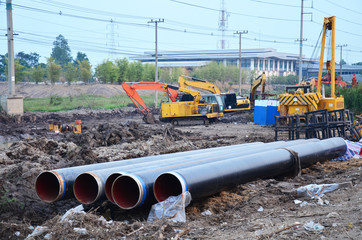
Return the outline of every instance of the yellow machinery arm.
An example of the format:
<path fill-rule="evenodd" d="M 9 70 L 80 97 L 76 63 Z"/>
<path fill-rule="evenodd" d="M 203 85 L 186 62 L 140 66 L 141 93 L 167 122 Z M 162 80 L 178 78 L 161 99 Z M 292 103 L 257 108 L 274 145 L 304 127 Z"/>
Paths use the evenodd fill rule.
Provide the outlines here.
<path fill-rule="evenodd" d="M 261 86 L 260 96 L 261 95 L 263 95 L 265 90 L 266 76 L 264 72 L 260 75 L 252 82 L 251 86 L 250 95 L 249 99 L 252 105 L 254 106 L 255 96 L 256 91 L 259 86 Z"/>
<path fill-rule="evenodd" d="M 179 86 L 182 88 L 187 89 L 188 86 L 193 87 L 198 89 L 202 89 L 210 92 L 216 94 L 221 94 L 221 92 L 219 88 L 216 85 L 206 81 L 197 78 L 185 76 L 181 75 L 179 78 Z M 185 78 L 192 79 L 190 80 L 186 80 Z"/>
<path fill-rule="evenodd" d="M 321 94 L 321 83 L 323 68 L 324 53 L 325 47 L 326 36 L 327 30 L 331 30 L 332 31 L 331 42 L 331 59 L 330 63 L 331 81 L 331 97 L 333 98 L 337 97 L 335 95 L 335 24 L 336 20 L 335 16 L 331 16 L 333 17 L 325 17 L 324 20 L 322 38 L 321 49 L 319 66 L 318 79 L 317 92 Z"/>
<path fill-rule="evenodd" d="M 239 100 L 237 98 L 235 93 L 221 93 L 220 89 L 214 84 L 207 81 L 196 78 L 185 76 L 180 76 L 179 79 L 179 86 L 184 89 L 188 89 L 188 87 L 192 87 L 198 89 L 204 90 L 209 92 L 213 94 L 209 95 L 201 95 L 207 98 L 212 98 L 212 95 L 219 95 L 222 97 L 223 107 L 225 112 L 234 112 L 241 111 L 250 110 L 250 102 L 247 98 L 243 98 Z"/>

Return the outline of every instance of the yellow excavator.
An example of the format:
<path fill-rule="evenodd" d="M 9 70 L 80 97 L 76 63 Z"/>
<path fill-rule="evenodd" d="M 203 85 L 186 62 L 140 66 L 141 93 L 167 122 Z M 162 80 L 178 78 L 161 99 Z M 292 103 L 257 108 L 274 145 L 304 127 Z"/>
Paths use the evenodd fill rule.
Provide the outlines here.
<path fill-rule="evenodd" d="M 161 113 L 160 120 L 166 122 L 170 122 L 175 125 L 182 125 L 185 121 L 189 124 L 207 124 L 223 116 L 223 106 L 221 96 L 217 94 L 211 94 L 208 96 L 202 96 L 199 92 L 173 86 L 164 83 L 156 82 L 123 82 L 122 86 L 128 96 L 144 116 L 143 120 L 147 123 L 151 124 L 156 123 L 156 121 L 150 110 L 137 92 L 137 90 L 152 90 L 165 92 L 171 102 L 163 102 L 161 105 Z"/>
<path fill-rule="evenodd" d="M 161 104 L 161 113 L 160 120 L 164 122 L 171 122 L 174 126 L 184 125 L 207 124 L 217 121 L 218 117 L 223 117 L 223 113 L 224 109 L 222 99 L 220 95 L 218 94 L 201 95 L 201 93 L 197 91 L 192 90 L 185 88 L 168 85 L 164 87 L 173 89 L 179 91 L 180 93 L 184 93 L 193 97 L 193 99 L 181 100 L 181 99 L 174 102 L 166 102 Z"/>
<path fill-rule="evenodd" d="M 264 99 L 265 86 L 266 82 L 266 76 L 264 72 L 256 78 L 251 84 L 251 87 L 249 99 L 251 106 L 251 107 L 249 108 L 254 109 L 255 105 L 256 91 L 259 86 L 261 87 L 260 94 L 261 98 Z"/>
<path fill-rule="evenodd" d="M 179 76 L 179 86 L 185 89 L 191 87 L 208 91 L 212 93 L 221 95 L 223 101 L 224 107 L 224 113 L 231 112 L 238 112 L 252 109 L 254 104 L 256 89 L 262 84 L 262 92 L 264 92 L 265 80 L 265 74 L 263 73 L 252 83 L 251 90 L 250 98 L 236 96 L 236 93 L 221 93 L 220 89 L 214 84 L 207 81 L 192 77 L 184 76 Z M 205 94 L 202 96 L 206 97 L 209 95 Z"/>
<path fill-rule="evenodd" d="M 336 96 L 335 91 L 335 24 L 336 20 L 335 15 L 331 17 L 325 17 L 324 20 L 322 36 L 321 50 L 319 66 L 317 90 L 316 92 L 312 92 L 310 85 L 286 87 L 286 93 L 279 95 L 279 105 L 278 109 L 280 112 L 280 116 L 288 116 L 292 115 L 303 114 L 307 112 L 326 109 L 331 110 L 344 109 L 344 100 L 343 96 Z M 323 68 L 323 63 L 325 46 L 327 31 L 331 31 L 331 60 L 327 62 L 327 68 L 331 77 L 331 92 L 330 97 L 326 97 L 321 94 L 321 88 Z"/>

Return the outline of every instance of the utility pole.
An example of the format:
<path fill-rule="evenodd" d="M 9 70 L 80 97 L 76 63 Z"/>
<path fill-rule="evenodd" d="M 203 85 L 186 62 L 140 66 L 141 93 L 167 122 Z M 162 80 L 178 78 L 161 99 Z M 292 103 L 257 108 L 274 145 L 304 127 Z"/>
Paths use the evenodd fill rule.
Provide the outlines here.
<path fill-rule="evenodd" d="M 152 19 L 147 23 L 155 23 L 155 82 L 158 82 L 158 23 L 163 22 L 164 22 L 164 19 L 160 19 L 156 20 Z M 155 101 L 154 103 L 156 109 L 157 107 L 158 97 L 158 93 L 156 90 L 155 95 Z"/>
<path fill-rule="evenodd" d="M 343 47 L 347 47 L 347 44 L 342 44 L 344 45 L 338 45 L 335 47 L 340 47 L 340 75 L 342 78 L 342 49 Z"/>
<path fill-rule="evenodd" d="M 303 39 L 303 18 L 304 14 L 313 14 L 309 12 L 309 13 L 304 12 L 304 0 L 301 0 L 301 17 L 300 34 L 300 38 L 296 40 L 300 42 L 300 48 L 299 65 L 299 75 L 298 82 L 301 83 L 302 79 L 302 59 L 303 45 L 303 41 L 307 41 L 307 39 Z"/>
<path fill-rule="evenodd" d="M 10 115 L 23 115 L 24 111 L 23 110 L 23 97 L 15 95 L 15 73 L 14 50 L 13 28 L 12 9 L 12 0 L 6 0 L 7 22 L 7 28 L 8 50 L 8 95 L 1 96 L 1 108 Z"/>
<path fill-rule="evenodd" d="M 304 4 L 304 0 L 301 0 L 301 18 L 300 35 L 300 39 L 298 39 L 296 40 L 300 42 L 300 48 L 299 65 L 299 77 L 298 82 L 301 83 L 302 79 L 302 57 L 303 45 L 303 41 L 305 41 L 308 39 L 303 39 L 303 19 L 304 11 L 303 13 Z"/>
<path fill-rule="evenodd" d="M 248 32 L 248 30 L 241 30 L 243 31 L 238 31 L 233 34 L 238 34 L 239 36 L 239 95 L 241 95 L 241 83 L 242 85 L 241 76 L 241 35 L 243 34 L 247 34 Z"/>
<path fill-rule="evenodd" d="M 14 96 L 15 94 L 15 78 L 14 55 L 13 30 L 12 9 L 12 4 L 11 0 L 7 0 L 6 2 L 7 18 L 7 29 L 8 49 L 8 90 L 9 96 Z"/>

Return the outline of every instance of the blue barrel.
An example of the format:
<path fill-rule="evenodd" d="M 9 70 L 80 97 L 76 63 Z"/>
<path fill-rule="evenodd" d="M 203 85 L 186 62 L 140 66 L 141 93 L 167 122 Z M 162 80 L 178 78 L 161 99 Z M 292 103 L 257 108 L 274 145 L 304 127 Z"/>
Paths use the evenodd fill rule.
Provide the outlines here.
<path fill-rule="evenodd" d="M 267 123 L 267 106 L 268 100 L 255 100 L 254 115 L 254 123 L 260 125 L 266 125 Z"/>
<path fill-rule="evenodd" d="M 278 108 L 279 102 L 275 100 L 268 100 L 267 107 L 266 125 L 274 125 L 275 123 L 275 116 L 279 116 L 280 115 L 280 111 L 279 113 Z"/>

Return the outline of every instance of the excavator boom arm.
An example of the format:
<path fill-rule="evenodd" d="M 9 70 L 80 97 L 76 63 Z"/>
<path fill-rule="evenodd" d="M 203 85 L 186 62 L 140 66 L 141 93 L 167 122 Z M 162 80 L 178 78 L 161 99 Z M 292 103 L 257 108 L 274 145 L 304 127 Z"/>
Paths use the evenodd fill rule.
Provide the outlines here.
<path fill-rule="evenodd" d="M 210 92 L 216 94 L 221 94 L 221 92 L 219 88 L 214 84 L 203 80 L 191 77 L 181 76 L 179 78 L 179 86 L 182 88 L 187 89 L 188 85 L 190 87 L 198 88 L 196 89 L 202 89 Z M 185 78 L 192 79 L 190 80 L 186 80 Z"/>
<path fill-rule="evenodd" d="M 249 99 L 251 103 L 253 103 L 255 99 L 255 94 L 258 87 L 261 86 L 261 90 L 260 94 L 263 95 L 265 90 L 266 77 L 264 72 L 263 74 L 260 75 L 252 82 L 251 87 L 250 93 L 250 97 Z"/>
<path fill-rule="evenodd" d="M 136 90 L 148 90 L 161 91 L 167 93 L 167 94 L 171 100 L 171 101 L 175 102 L 178 94 L 177 90 L 172 89 L 170 88 L 166 88 L 167 84 L 166 84 L 159 82 L 124 82 L 123 81 L 122 86 L 126 93 L 129 98 L 130 98 L 137 108 L 139 108 L 141 112 L 145 115 L 151 112 L 150 110 L 146 105 L 143 100 L 139 95 Z"/>

